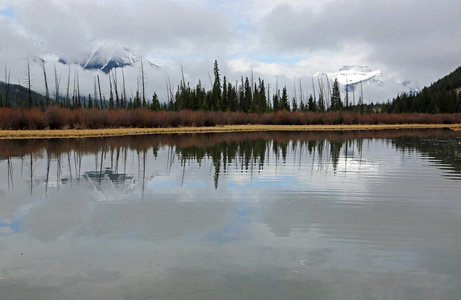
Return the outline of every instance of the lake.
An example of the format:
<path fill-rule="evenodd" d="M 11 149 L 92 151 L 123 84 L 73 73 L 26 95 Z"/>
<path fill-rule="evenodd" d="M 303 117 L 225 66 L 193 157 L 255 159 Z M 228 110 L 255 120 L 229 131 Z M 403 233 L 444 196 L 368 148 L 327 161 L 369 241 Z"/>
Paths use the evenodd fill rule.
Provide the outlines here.
<path fill-rule="evenodd" d="M 0 299 L 349 299 L 461 299 L 461 133 L 440 130 L 408 131 L 306 133 L 244 133 L 150 136 L 84 139 L 0 141 Z"/>

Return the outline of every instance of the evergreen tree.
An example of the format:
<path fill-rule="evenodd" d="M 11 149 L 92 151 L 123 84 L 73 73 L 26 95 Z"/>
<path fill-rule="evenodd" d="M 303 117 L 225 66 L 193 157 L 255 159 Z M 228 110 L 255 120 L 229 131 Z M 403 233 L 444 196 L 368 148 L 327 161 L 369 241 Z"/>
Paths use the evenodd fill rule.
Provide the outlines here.
<path fill-rule="evenodd" d="M 292 102 L 292 111 L 298 111 L 298 107 L 297 102 L 295 97 L 293 97 Z"/>
<path fill-rule="evenodd" d="M 237 93 L 236 87 L 232 87 L 232 85 L 229 81 L 228 86 L 228 104 L 230 111 L 234 111 L 233 112 L 237 111 L 238 108 Z"/>
<path fill-rule="evenodd" d="M 160 105 L 158 97 L 156 93 L 155 91 L 152 97 L 152 102 L 149 108 L 151 110 L 155 111 L 159 111 L 160 109 Z"/>
<path fill-rule="evenodd" d="M 276 113 L 276 111 L 280 110 L 280 103 L 279 99 L 280 91 L 278 90 L 273 96 L 273 111 L 275 111 Z"/>
<path fill-rule="evenodd" d="M 258 105 L 257 106 L 257 112 L 259 113 L 263 113 L 267 111 L 267 103 L 265 86 L 264 81 L 259 78 L 258 98 L 257 101 Z"/>
<path fill-rule="evenodd" d="M 311 93 L 310 97 L 309 95 L 309 100 L 307 100 L 307 110 L 310 111 L 314 112 L 317 111 L 317 105 L 314 100 Z"/>
<path fill-rule="evenodd" d="M 91 94 L 89 94 L 88 101 L 88 108 L 93 108 L 93 102 L 91 96 Z"/>
<path fill-rule="evenodd" d="M 136 95 L 132 103 L 132 108 L 134 109 L 142 107 L 140 106 L 142 105 L 140 95 L 138 90 L 136 93 Z"/>
<path fill-rule="evenodd" d="M 280 108 L 281 110 L 285 110 L 290 111 L 290 109 L 288 101 L 288 97 L 287 90 L 286 86 L 285 86 L 282 91 L 282 94 L 280 106 L 281 106 Z"/>
<path fill-rule="evenodd" d="M 317 111 L 322 112 L 326 111 L 325 110 L 325 106 L 324 97 L 323 93 L 319 93 L 319 98 L 318 102 Z"/>
<path fill-rule="evenodd" d="M 243 104 L 241 108 L 241 111 L 246 113 L 251 111 L 252 103 L 252 91 L 250 82 L 248 77 L 247 76 L 245 80 L 244 91 L 244 97 Z"/>
<path fill-rule="evenodd" d="M 109 99 L 109 109 L 112 110 L 114 109 L 114 99 L 112 95 L 112 92 L 111 95 Z"/>
<path fill-rule="evenodd" d="M 228 88 L 226 76 L 224 76 L 223 79 L 223 85 L 222 102 L 222 110 L 225 111 L 229 110 L 229 102 L 228 98 L 229 94 L 228 92 Z"/>
<path fill-rule="evenodd" d="M 337 79 L 335 79 L 333 85 L 331 100 L 331 109 L 336 110 L 341 110 L 343 106 L 341 99 L 340 93 L 339 86 Z"/>
<path fill-rule="evenodd" d="M 212 103 L 211 103 L 215 110 L 221 110 L 222 108 L 222 102 L 221 85 L 218 64 L 217 60 L 215 60 L 214 65 L 214 80 L 212 94 Z"/>
<path fill-rule="evenodd" d="M 346 110 L 349 106 L 349 88 L 347 83 L 346 82 L 345 91 L 346 95 L 345 96 L 345 104 Z"/>
<path fill-rule="evenodd" d="M 457 108 L 457 112 L 460 113 L 461 113 L 461 91 L 459 91 L 458 94 Z"/>

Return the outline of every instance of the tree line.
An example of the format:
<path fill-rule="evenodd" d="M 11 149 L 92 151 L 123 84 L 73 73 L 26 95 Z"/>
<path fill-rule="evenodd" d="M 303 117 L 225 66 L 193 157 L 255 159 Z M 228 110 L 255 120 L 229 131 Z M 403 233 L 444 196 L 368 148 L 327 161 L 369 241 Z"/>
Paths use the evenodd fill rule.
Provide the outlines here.
<path fill-rule="evenodd" d="M 49 74 L 47 74 L 44 61 L 42 61 L 43 79 L 45 90 L 45 95 L 41 95 L 31 90 L 31 73 L 29 60 L 26 69 L 26 87 L 11 84 L 10 77 L 10 72 L 5 65 L 5 78 L 4 83 L 0 85 L 0 107 L 13 108 L 36 108 L 45 109 L 51 106 L 57 106 L 70 109 L 85 108 L 92 108 L 113 110 L 118 109 L 133 109 L 144 108 L 156 111 L 172 111 L 191 110 L 256 113 L 276 112 L 280 110 L 289 111 L 301 111 L 322 112 L 352 108 L 347 101 L 348 95 L 342 101 L 338 81 L 330 82 L 328 78 L 317 78 L 316 82 L 312 81 L 312 93 L 305 100 L 300 80 L 299 87 L 293 86 L 294 95 L 290 100 L 287 86 L 280 89 L 276 82 L 275 92 L 271 93 L 271 87 L 261 78 L 255 79 L 252 71 L 250 77 L 246 76 L 232 82 L 225 76 L 221 78 L 218 63 L 215 59 L 213 71 L 214 79 L 210 79 L 211 89 L 206 90 L 201 80 L 194 86 L 185 81 L 184 73 L 181 67 L 182 78 L 179 85 L 173 89 L 170 79 L 166 76 L 166 99 L 161 100 L 155 91 L 150 99 L 146 98 L 144 68 L 141 59 L 141 73 L 136 94 L 133 98 L 127 98 L 124 73 L 121 67 L 122 79 L 118 78 L 119 74 L 116 69 L 108 73 L 109 90 L 108 97 L 101 91 L 101 79 L 98 74 L 94 79 L 94 92 L 84 96 L 80 89 L 80 83 L 78 70 L 74 70 L 72 79 L 70 66 L 65 83 L 58 74 L 54 67 L 54 95 L 50 94 Z M 14 86 L 17 92 L 11 92 Z"/>
<path fill-rule="evenodd" d="M 200 79 L 195 87 L 185 80 L 184 72 L 181 67 L 181 81 L 174 89 L 170 80 L 166 76 L 166 99 L 161 100 L 155 91 L 149 100 L 145 91 L 145 78 L 143 61 L 141 60 L 141 73 L 135 97 L 127 98 L 124 72 L 122 67 L 120 79 L 116 68 L 108 73 L 109 89 L 108 99 L 101 91 L 101 79 L 98 74 L 94 79 L 94 94 L 81 95 L 78 70 L 74 71 L 72 79 L 70 66 L 65 83 L 61 79 L 54 67 L 54 97 L 49 94 L 49 78 L 43 61 L 42 66 L 45 90 L 45 95 L 39 95 L 31 90 L 31 77 L 29 60 L 26 69 L 26 88 L 11 84 L 9 71 L 5 65 L 5 81 L 0 87 L 0 107 L 38 108 L 44 110 L 48 107 L 53 106 L 70 109 L 87 108 L 114 110 L 122 109 L 129 110 L 141 108 L 159 111 L 179 112 L 183 110 L 200 111 L 212 111 L 254 113 L 265 113 L 281 111 L 306 112 L 349 111 L 359 113 L 461 113 L 461 67 L 418 93 L 403 93 L 388 102 L 364 104 L 363 99 L 363 90 L 360 82 L 358 102 L 355 104 L 355 90 L 359 85 L 346 85 L 343 98 L 336 78 L 332 83 L 328 77 L 312 78 L 312 92 L 307 99 L 304 97 L 301 80 L 297 88 L 295 83 L 293 89 L 294 95 L 289 99 L 287 85 L 280 89 L 277 82 L 273 93 L 270 86 L 261 78 L 254 79 L 253 74 L 232 82 L 225 76 L 221 78 L 218 62 L 214 61 L 213 71 L 214 79 L 210 78 L 211 89 L 206 90 Z M 349 90 L 354 90 L 354 101 L 349 100 Z"/>
<path fill-rule="evenodd" d="M 377 105 L 374 109 L 384 112 L 393 113 L 429 113 L 433 114 L 444 113 L 461 113 L 461 66 L 448 75 L 432 84 L 428 87 L 424 87 L 420 92 L 414 93 L 403 93 L 397 96 L 391 101 Z"/>

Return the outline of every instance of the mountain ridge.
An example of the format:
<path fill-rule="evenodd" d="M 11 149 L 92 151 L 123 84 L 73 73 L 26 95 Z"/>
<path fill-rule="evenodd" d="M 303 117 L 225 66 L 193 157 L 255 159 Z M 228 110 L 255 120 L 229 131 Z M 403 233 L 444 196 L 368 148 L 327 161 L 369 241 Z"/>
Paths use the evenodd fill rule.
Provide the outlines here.
<path fill-rule="evenodd" d="M 86 70 L 100 70 L 107 74 L 114 68 L 121 68 L 134 65 L 141 62 L 141 60 L 154 69 L 160 69 L 161 67 L 153 63 L 149 60 L 137 54 L 134 50 L 127 47 L 115 45 L 116 44 L 103 41 L 93 40 L 87 52 L 79 58 L 71 58 L 64 56 L 53 50 L 49 49 L 47 45 L 42 42 L 37 42 L 34 44 L 37 50 L 36 56 L 40 58 L 43 61 L 52 61 L 61 63 L 66 65 L 73 64 L 79 65 Z"/>

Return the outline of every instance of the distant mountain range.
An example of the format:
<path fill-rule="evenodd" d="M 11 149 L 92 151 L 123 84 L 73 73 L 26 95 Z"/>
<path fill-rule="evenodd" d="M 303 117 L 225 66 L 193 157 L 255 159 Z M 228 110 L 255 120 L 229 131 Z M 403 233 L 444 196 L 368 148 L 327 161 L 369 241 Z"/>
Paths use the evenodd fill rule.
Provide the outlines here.
<path fill-rule="evenodd" d="M 403 92 L 412 93 L 420 92 L 420 87 L 418 83 L 410 81 L 401 80 L 399 77 L 385 74 L 382 70 L 372 70 L 370 67 L 362 65 L 344 66 L 336 72 L 318 72 L 313 75 L 315 80 L 324 80 L 328 79 L 331 85 L 336 78 L 344 91 L 346 84 L 351 93 L 362 85 L 366 85 L 367 94 L 364 98 L 366 99 L 372 95 L 373 101 L 386 101 L 379 95 L 389 95 L 398 94 Z"/>
<path fill-rule="evenodd" d="M 161 68 L 159 66 L 144 58 L 139 55 L 133 50 L 126 47 L 120 47 L 108 42 L 93 40 L 88 51 L 78 58 L 72 58 L 66 57 L 50 49 L 43 43 L 35 43 L 38 57 L 46 62 L 50 61 L 59 62 L 63 64 L 76 64 L 88 70 L 100 70 L 107 74 L 114 68 L 122 68 L 126 66 L 133 66 L 141 63 L 142 58 L 143 63 L 155 69 Z"/>

